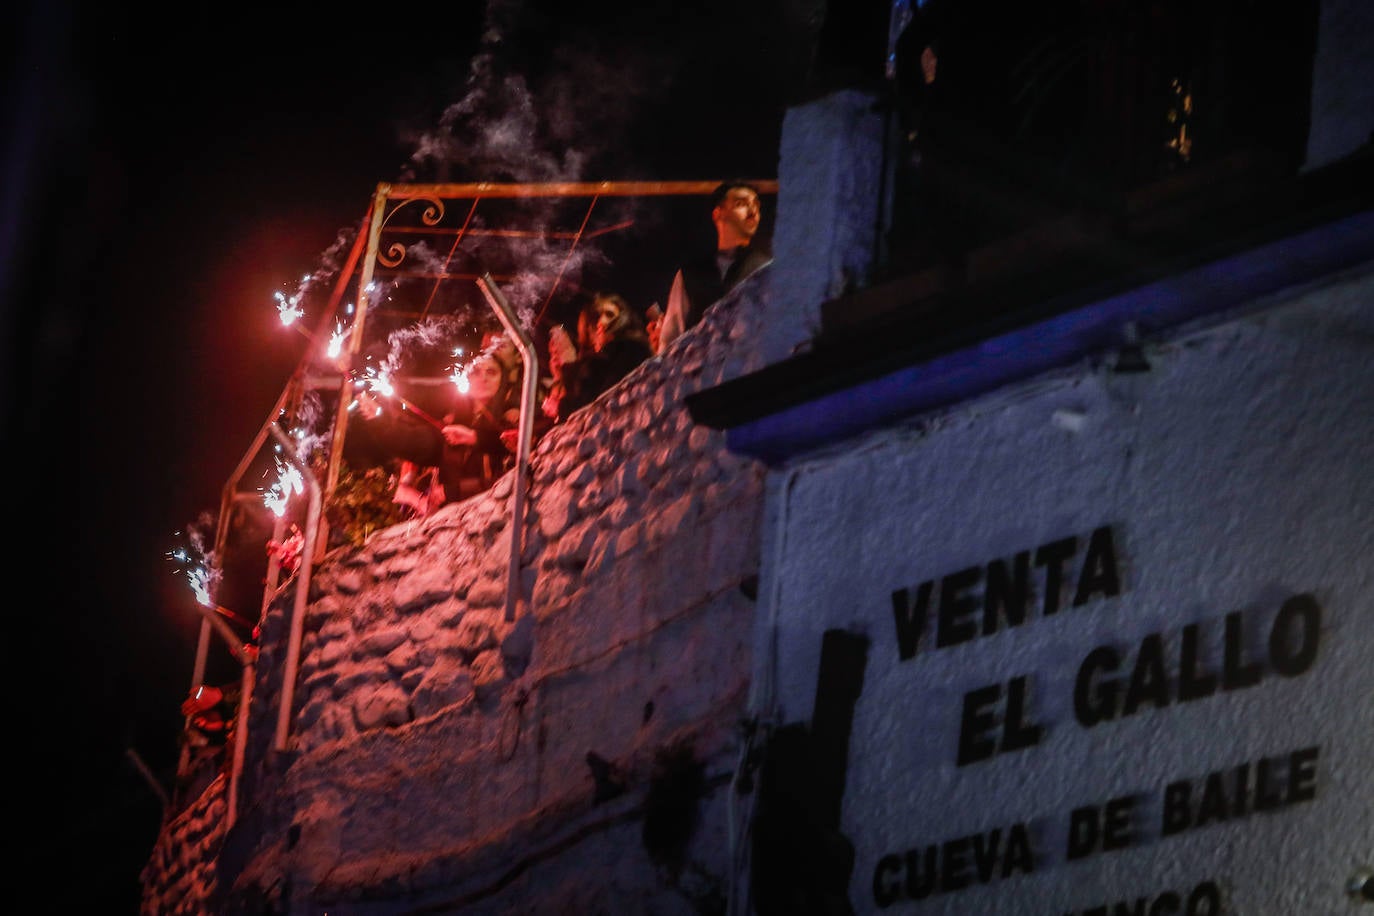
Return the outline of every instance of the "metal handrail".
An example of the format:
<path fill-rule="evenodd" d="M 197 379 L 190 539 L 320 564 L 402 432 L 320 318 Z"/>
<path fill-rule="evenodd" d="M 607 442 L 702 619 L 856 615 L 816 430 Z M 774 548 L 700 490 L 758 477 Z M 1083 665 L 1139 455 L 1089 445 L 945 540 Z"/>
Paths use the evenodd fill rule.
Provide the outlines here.
<path fill-rule="evenodd" d="M 489 275 L 484 273 L 478 280 L 479 287 L 514 340 L 524 364 L 512 510 L 510 550 L 505 601 L 505 620 L 509 622 L 515 620 L 515 605 L 519 590 L 519 564 L 523 541 L 523 513 L 530 450 L 532 440 L 538 381 L 538 358 L 532 340 L 521 326 L 517 315 Z"/>
<path fill-rule="evenodd" d="M 303 638 L 304 620 L 323 499 L 319 482 L 311 472 L 307 461 L 298 454 L 290 438 L 275 423 L 270 430 L 287 452 L 290 459 L 301 473 L 310 491 L 310 502 L 308 507 L 299 568 L 296 573 L 296 586 L 285 663 L 274 745 L 278 752 L 287 750 L 291 707 L 294 701 L 295 680 L 299 665 L 299 655 Z"/>

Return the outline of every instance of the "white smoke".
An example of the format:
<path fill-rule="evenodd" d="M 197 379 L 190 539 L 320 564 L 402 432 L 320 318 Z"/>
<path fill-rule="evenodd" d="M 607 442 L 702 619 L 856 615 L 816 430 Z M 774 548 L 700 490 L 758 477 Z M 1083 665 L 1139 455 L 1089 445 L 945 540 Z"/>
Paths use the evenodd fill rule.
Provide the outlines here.
<path fill-rule="evenodd" d="M 637 143 L 646 139 L 631 129 L 647 104 L 666 103 L 678 83 L 717 73 L 728 63 L 730 85 L 745 84 L 744 91 L 711 102 L 699 143 L 677 144 L 710 161 L 734 156 L 724 112 L 744 112 L 749 124 L 759 120 L 759 65 L 766 57 L 760 35 L 775 39 L 776 9 L 795 10 L 785 2 L 736 5 L 730 0 L 687 6 L 671 0 L 649 0 L 582 7 L 572 16 L 564 0 L 488 0 L 480 40 L 455 97 L 431 127 L 404 130 L 401 137 L 413 149 L 396 179 L 400 183 L 470 182 L 538 183 L 712 176 L 646 173 L 636 158 Z M 433 278 L 459 270 L 448 250 L 414 237 L 407 246 L 405 271 L 413 276 L 406 289 L 397 277 L 375 276 L 363 339 L 377 372 L 404 373 L 419 355 L 457 338 L 478 338 L 492 323 L 491 309 L 479 294 L 439 288 Z M 579 229 L 578 201 L 522 200 L 520 234 L 499 234 L 501 217 L 478 214 L 468 228 L 488 230 L 478 256 L 502 267 L 497 281 L 523 326 L 532 331 L 559 297 L 571 298 L 592 270 L 612 266 L 595 231 L 572 243 L 566 232 Z M 323 306 L 330 284 L 338 282 L 346 254 L 357 244 L 359 226 L 346 226 L 302 281 L 293 300 Z M 305 455 L 327 447 L 333 413 L 313 390 L 298 407 L 292 432 Z M 628 198 L 604 198 L 596 203 L 596 225 L 655 222 Z M 673 128 L 702 121 L 701 109 L 661 122 Z M 420 320 L 399 330 L 380 319 L 420 316 Z M 430 274 L 430 286 L 420 293 L 415 274 Z M 470 261 L 461 271 L 481 273 L 487 265 Z M 726 39 L 749 46 L 738 51 L 721 42 Z"/>

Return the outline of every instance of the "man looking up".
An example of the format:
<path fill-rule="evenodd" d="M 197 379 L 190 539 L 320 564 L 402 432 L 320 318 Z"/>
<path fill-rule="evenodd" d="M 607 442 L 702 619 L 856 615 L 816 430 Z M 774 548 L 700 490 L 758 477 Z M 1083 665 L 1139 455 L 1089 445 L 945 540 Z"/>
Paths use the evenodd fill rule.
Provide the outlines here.
<path fill-rule="evenodd" d="M 716 229 L 717 243 L 714 252 L 684 263 L 675 275 L 658 335 L 657 353 L 663 353 L 674 339 L 699 322 L 705 310 L 753 272 L 771 262 L 772 256 L 766 244 L 756 237 L 760 223 L 760 202 L 757 188 L 745 181 L 725 181 L 713 191 L 711 217 Z"/>

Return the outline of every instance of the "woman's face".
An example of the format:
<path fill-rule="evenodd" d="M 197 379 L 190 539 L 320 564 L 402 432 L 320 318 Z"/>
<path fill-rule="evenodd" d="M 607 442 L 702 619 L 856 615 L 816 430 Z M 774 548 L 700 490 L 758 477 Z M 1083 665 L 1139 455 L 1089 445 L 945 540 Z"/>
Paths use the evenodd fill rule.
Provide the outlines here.
<path fill-rule="evenodd" d="M 495 397 L 499 390 L 501 381 L 502 369 L 497 360 L 490 356 L 483 356 L 474 361 L 468 368 L 467 375 L 470 395 L 477 401 L 488 401 Z"/>
<path fill-rule="evenodd" d="M 603 299 L 596 302 L 594 308 L 594 313 L 596 320 L 593 331 L 593 342 L 598 352 L 610 337 L 611 329 L 621 315 L 621 309 L 614 301 Z"/>

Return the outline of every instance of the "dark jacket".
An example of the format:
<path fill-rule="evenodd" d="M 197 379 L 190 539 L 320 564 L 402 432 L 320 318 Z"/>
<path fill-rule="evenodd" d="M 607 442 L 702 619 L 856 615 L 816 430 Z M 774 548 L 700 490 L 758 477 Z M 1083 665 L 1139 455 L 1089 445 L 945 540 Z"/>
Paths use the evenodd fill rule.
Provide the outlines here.
<path fill-rule="evenodd" d="M 445 502 L 455 502 L 490 488 L 498 478 L 513 466 L 514 456 L 501 440 L 501 432 L 517 428 L 503 413 L 494 415 L 491 411 L 481 407 L 468 397 L 461 397 L 452 410 L 443 417 L 445 423 L 469 426 L 476 432 L 477 440 L 474 445 L 452 446 L 444 442 L 439 463 L 439 479 L 444 488 Z"/>
<path fill-rule="evenodd" d="M 681 268 L 684 287 L 690 306 L 684 318 L 684 330 L 695 326 L 700 320 L 706 309 L 717 301 L 744 279 L 771 260 L 772 254 L 767 241 L 756 239 L 750 245 L 739 248 L 733 261 L 722 279 L 715 251 L 683 264 Z"/>
<path fill-rule="evenodd" d="M 574 411 L 592 402 L 652 355 L 648 340 L 642 331 L 637 330 L 609 340 L 599 352 L 590 353 L 563 367 L 562 377 L 565 393 L 559 402 L 559 421 L 564 420 Z"/>

